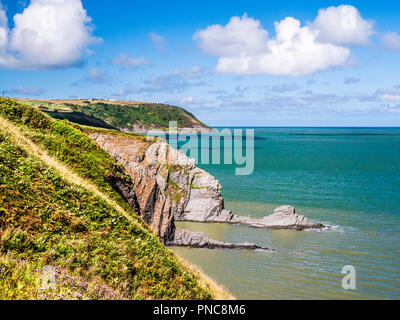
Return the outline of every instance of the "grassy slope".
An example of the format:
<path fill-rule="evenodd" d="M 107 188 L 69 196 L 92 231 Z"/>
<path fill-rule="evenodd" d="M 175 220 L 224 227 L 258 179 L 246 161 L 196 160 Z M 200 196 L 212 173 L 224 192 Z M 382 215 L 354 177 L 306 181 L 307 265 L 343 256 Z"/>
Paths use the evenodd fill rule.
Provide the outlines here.
<path fill-rule="evenodd" d="M 26 272 L 26 267 L 16 268 L 9 267 L 19 261 L 36 270 L 45 265 L 55 266 L 70 276 L 83 279 L 89 284 L 89 288 L 106 287 L 125 298 L 197 299 L 212 298 L 211 289 L 199 284 L 199 278 L 179 261 L 177 257 L 164 247 L 144 223 L 106 182 L 104 178 L 107 173 L 111 172 L 129 179 L 109 155 L 96 146 L 84 133 L 62 121 L 54 120 L 32 107 L 23 106 L 8 99 L 0 98 L 0 131 L 0 255 L 0 298 L 40 298 L 37 282 L 33 281 L 36 273 Z M 108 294 L 98 297 L 92 293 L 99 290 L 88 290 L 82 298 L 109 298 Z M 64 296 L 75 292 L 66 286 L 58 294 Z"/>
<path fill-rule="evenodd" d="M 44 109 L 47 108 L 63 111 L 75 111 L 75 115 L 71 117 L 67 114 L 57 113 L 51 112 L 50 115 L 59 118 L 63 117 L 75 122 L 82 124 L 95 126 L 95 122 L 91 123 L 86 123 L 91 119 L 83 119 L 81 122 L 75 120 L 79 113 L 105 121 L 107 124 L 120 129 L 127 129 L 132 130 L 134 125 L 141 125 L 147 128 L 169 128 L 169 121 L 177 121 L 178 127 L 183 128 L 199 127 L 210 128 L 198 120 L 194 115 L 182 108 L 163 104 L 136 102 L 138 103 L 126 102 L 122 102 L 94 101 L 93 102 L 78 100 L 75 102 L 72 100 L 62 103 L 57 103 L 53 101 L 46 101 L 28 100 L 22 102 L 28 104 L 33 104 Z"/>
<path fill-rule="evenodd" d="M 78 112 L 74 111 L 70 112 L 60 112 L 56 111 L 54 112 L 43 110 L 41 110 L 56 119 L 63 120 L 65 119 L 71 122 L 83 125 L 96 127 L 109 129 L 113 130 L 114 129 L 118 130 L 117 128 L 110 125 L 106 122 L 102 120 L 95 117 L 89 116 L 82 112 Z"/>

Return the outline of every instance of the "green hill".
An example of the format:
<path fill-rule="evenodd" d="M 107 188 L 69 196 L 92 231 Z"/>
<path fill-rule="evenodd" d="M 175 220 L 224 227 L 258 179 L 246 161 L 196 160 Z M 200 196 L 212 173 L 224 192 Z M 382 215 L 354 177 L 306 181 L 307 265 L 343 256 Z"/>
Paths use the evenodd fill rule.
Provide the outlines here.
<path fill-rule="evenodd" d="M 154 128 L 159 129 L 168 129 L 170 121 L 177 121 L 178 128 L 186 128 L 209 129 L 211 128 L 197 119 L 194 115 L 182 108 L 165 104 L 125 101 L 95 100 L 19 100 L 20 103 L 26 104 L 32 106 L 36 106 L 53 117 L 59 119 L 67 119 L 72 122 L 80 124 L 106 128 L 117 128 L 123 130 L 133 131 L 146 130 Z"/>
<path fill-rule="evenodd" d="M 9 99 L 0 98 L 0 299 L 197 299 L 208 299 L 217 297 L 212 284 L 206 282 L 202 275 L 192 270 L 162 244 L 135 212 L 107 182 L 106 176 L 110 174 L 129 180 L 121 168 L 106 152 L 101 149 L 75 125 L 71 126 L 68 122 L 51 118 L 34 107 L 21 104 Z M 54 267 L 57 272 L 57 287 L 43 290 L 41 280 L 43 276 L 41 271 L 44 266 Z"/>

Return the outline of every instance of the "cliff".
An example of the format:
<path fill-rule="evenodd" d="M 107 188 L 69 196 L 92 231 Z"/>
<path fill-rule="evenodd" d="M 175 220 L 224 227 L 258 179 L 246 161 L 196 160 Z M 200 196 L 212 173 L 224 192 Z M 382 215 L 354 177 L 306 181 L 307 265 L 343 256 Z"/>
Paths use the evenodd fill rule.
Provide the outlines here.
<path fill-rule="evenodd" d="M 123 166 L 127 174 L 131 177 L 133 189 L 137 199 L 138 211 L 143 219 L 164 242 L 173 240 L 175 227 L 174 220 L 181 220 L 224 222 L 231 217 L 232 213 L 224 208 L 223 199 L 219 191 L 221 187 L 216 179 L 205 171 L 195 166 L 194 160 L 189 158 L 180 151 L 172 148 L 163 140 L 155 138 L 154 141 L 147 141 L 146 137 L 95 130 L 91 129 L 88 135 L 102 148 L 114 158 L 117 162 Z"/>
<path fill-rule="evenodd" d="M 220 191 L 221 187 L 218 181 L 212 175 L 195 165 L 194 160 L 187 157 L 184 153 L 169 146 L 166 141 L 161 139 L 120 133 L 104 130 L 86 129 L 89 136 L 121 165 L 132 180 L 132 190 L 136 195 L 138 208 L 137 210 L 143 219 L 151 228 L 168 245 L 183 245 L 197 247 L 235 247 L 227 244 L 215 242 L 204 235 L 194 234 L 190 235 L 188 231 L 175 232 L 175 221 L 215 222 L 219 223 L 242 224 L 250 227 L 299 230 L 317 228 L 323 228 L 323 224 L 311 222 L 305 217 L 296 213 L 295 209 L 290 206 L 284 206 L 277 208 L 273 214 L 260 219 L 236 215 L 224 208 L 224 201 Z M 254 244 L 236 246 L 236 247 L 253 249 L 258 247 Z"/>
<path fill-rule="evenodd" d="M 224 201 L 220 193 L 221 186 L 213 176 L 196 166 L 194 161 L 181 152 L 169 146 L 165 140 L 111 130 L 81 126 L 53 119 L 34 107 L 20 104 L 8 99 L 0 98 L 0 266 L 2 281 L 0 285 L 0 298 L 48 298 L 37 284 L 41 274 L 35 271 L 50 265 L 59 276 L 60 291 L 51 291 L 55 299 L 73 298 L 96 299 L 133 299 L 137 298 L 158 299 L 172 298 L 181 299 L 205 299 L 222 297 L 215 292 L 222 292 L 171 253 L 163 244 L 201 248 L 217 248 L 274 250 L 252 243 L 232 243 L 210 239 L 205 234 L 175 228 L 175 220 L 241 224 L 253 227 L 294 229 L 323 228 L 322 224 L 315 223 L 296 213 L 293 207 L 283 206 L 276 209 L 274 213 L 261 219 L 239 216 L 224 208 Z M 26 291 L 17 290 L 21 285 L 21 277 L 25 277 Z M 73 285 L 78 281 L 85 284 L 85 288 L 77 289 Z M 35 272 L 26 272 L 33 267 Z M 14 269 L 15 264 L 23 267 Z"/>
<path fill-rule="evenodd" d="M 131 179 L 119 164 L 79 129 L 64 121 L 55 120 L 31 106 L 22 105 L 9 99 L 0 98 L 0 299 L 202 299 L 221 298 L 216 289 L 199 273 L 190 268 L 168 249 L 137 214 L 134 207 L 139 205 Z M 46 276 L 46 270 L 54 270 L 54 288 L 49 286 L 40 279 Z"/>

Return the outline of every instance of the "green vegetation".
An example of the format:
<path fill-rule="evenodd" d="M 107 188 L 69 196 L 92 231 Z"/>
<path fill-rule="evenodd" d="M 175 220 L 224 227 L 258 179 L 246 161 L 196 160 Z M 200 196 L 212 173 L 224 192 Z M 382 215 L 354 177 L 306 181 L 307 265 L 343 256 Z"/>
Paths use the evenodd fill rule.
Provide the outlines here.
<path fill-rule="evenodd" d="M 147 128 L 169 128 L 169 121 L 177 121 L 178 127 L 191 127 L 195 125 L 207 127 L 194 117 L 194 115 L 183 109 L 178 107 L 161 104 L 139 104 L 135 106 L 127 106 L 114 104 L 100 103 L 95 104 L 81 105 L 69 105 L 70 108 L 75 111 L 79 111 L 86 114 L 103 120 L 115 127 L 120 128 L 126 128 L 132 130 L 134 125 L 140 125 Z"/>
<path fill-rule="evenodd" d="M 33 300 L 80 299 L 91 299 L 95 300 L 104 299 L 110 300 L 113 299 L 125 299 L 125 297 L 109 287 L 100 279 L 96 279 L 89 282 L 85 281 L 82 277 L 73 276 L 64 269 L 58 267 L 47 270 L 43 262 L 30 262 L 17 259 L 11 254 L 0 256 L 0 278 L 2 278 L 0 282 L 0 300 L 14 300 L 16 299 Z M 53 286 L 50 276 L 52 271 L 55 276 L 56 282 Z"/>
<path fill-rule="evenodd" d="M 27 100 L 29 101 L 25 101 L 21 102 L 21 103 L 25 104 L 46 110 L 51 110 L 51 109 L 55 110 L 64 111 L 69 111 L 70 109 L 69 107 L 62 103 L 56 103 L 47 101 L 39 100 Z"/>
<path fill-rule="evenodd" d="M 104 128 L 109 129 L 113 129 L 117 130 L 118 129 L 110 125 L 104 121 L 95 117 L 89 116 L 85 114 L 82 112 L 65 112 L 51 111 L 41 110 L 56 119 L 63 120 L 67 120 L 71 122 L 76 123 L 80 125 L 84 125 L 88 126 Z"/>
<path fill-rule="evenodd" d="M 102 100 L 88 101 L 76 100 L 76 104 L 71 100 L 61 102 L 33 100 L 27 101 L 20 101 L 24 104 L 38 107 L 51 116 L 58 119 L 65 119 L 79 124 L 105 128 L 110 129 L 115 128 L 133 130 L 135 125 L 145 129 L 157 128 L 158 129 L 168 129 L 170 121 L 177 121 L 178 128 L 188 128 L 197 127 L 210 128 L 200 121 L 191 113 L 179 107 L 164 104 L 150 103 L 114 102 L 100 101 Z"/>
<path fill-rule="evenodd" d="M 148 227 L 106 181 L 107 174 L 111 173 L 124 179 L 130 179 L 110 156 L 96 145 L 79 127 L 70 125 L 65 121 L 55 120 L 33 107 L 17 103 L 9 99 L 0 98 L 0 118 L 12 125 L 0 127 L 0 299 L 55 299 L 66 298 L 84 299 L 117 298 L 140 299 L 212 299 L 211 290 L 199 277 L 180 262 L 176 256 L 161 244 Z M 56 289 L 40 290 L 41 268 L 49 264 L 67 276 L 56 279 L 69 279 L 72 281 L 57 281 Z M 73 183 L 62 175 L 57 163 L 66 165 L 71 176 L 78 175 L 91 183 L 96 190 L 82 183 Z M 36 154 L 24 145 L 18 137 L 19 132 L 40 151 Z M 48 154 L 53 161 L 47 160 L 38 154 Z M 75 283 L 86 283 L 85 288 L 77 288 Z"/>

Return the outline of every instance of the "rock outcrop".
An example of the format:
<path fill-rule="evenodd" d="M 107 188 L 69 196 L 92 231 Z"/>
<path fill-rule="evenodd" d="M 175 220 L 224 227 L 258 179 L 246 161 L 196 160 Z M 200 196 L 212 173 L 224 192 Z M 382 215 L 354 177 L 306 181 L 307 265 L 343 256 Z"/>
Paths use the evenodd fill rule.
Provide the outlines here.
<path fill-rule="evenodd" d="M 221 187 L 214 177 L 202 169 L 195 166 L 195 161 L 189 158 L 181 151 L 171 148 L 165 140 L 159 139 L 152 141 L 147 141 L 146 137 L 120 134 L 98 133 L 93 133 L 89 135 L 98 145 L 112 156 L 116 161 L 122 165 L 127 173 L 131 176 L 133 184 L 132 188 L 136 196 L 136 199 L 119 184 L 112 179 L 113 183 L 124 197 L 128 194 L 132 204 L 144 220 L 160 238 L 166 242 L 172 240 L 174 236 L 174 220 L 195 221 L 226 222 L 234 216 L 229 210 L 224 210 L 224 203 L 219 191 Z"/>
<path fill-rule="evenodd" d="M 274 211 L 274 213 L 261 219 L 258 219 L 236 215 L 228 222 L 241 224 L 259 228 L 284 229 L 300 230 L 309 229 L 320 229 L 326 227 L 326 226 L 320 223 L 315 223 L 310 221 L 309 219 L 302 215 L 297 214 L 295 208 L 291 206 L 286 205 L 278 207 Z"/>
<path fill-rule="evenodd" d="M 166 148 L 162 148 L 160 143 L 149 143 L 143 138 L 120 134 L 96 134 L 90 134 L 90 136 L 98 145 L 106 151 L 119 163 L 123 166 L 126 172 L 132 179 L 132 189 L 135 195 L 134 208 L 157 235 L 165 242 L 173 239 L 175 226 L 174 225 L 174 214 L 183 210 L 178 196 L 173 197 L 173 188 L 169 183 L 169 170 L 163 166 L 164 162 L 158 161 L 158 157 L 161 158 L 166 155 Z M 123 187 L 115 182 L 111 178 L 111 184 L 126 198 Z"/>
<path fill-rule="evenodd" d="M 277 208 L 273 214 L 260 219 L 253 218 L 236 215 L 224 208 L 224 200 L 220 193 L 221 186 L 215 178 L 204 170 L 196 167 L 194 160 L 187 157 L 184 153 L 169 146 L 165 140 L 157 138 L 150 142 L 147 137 L 118 133 L 107 133 L 97 132 L 89 135 L 97 144 L 111 155 L 125 170 L 132 177 L 132 185 L 126 186 L 114 177 L 109 177 L 110 182 L 125 198 L 151 228 L 166 243 L 187 243 L 188 233 L 178 232 L 176 237 L 174 221 L 215 222 L 221 223 L 242 224 L 250 227 L 301 230 L 309 228 L 323 228 L 323 224 L 310 222 L 307 218 L 296 213 L 294 207 L 284 206 Z M 189 242 L 196 243 L 199 237 L 193 234 Z M 208 245 L 212 246 L 212 242 L 207 240 Z"/>
<path fill-rule="evenodd" d="M 203 233 L 199 232 L 195 232 L 177 228 L 175 231 L 175 235 L 173 240 L 167 243 L 167 245 L 182 246 L 197 248 L 206 248 L 211 249 L 222 248 L 237 249 L 254 250 L 258 249 L 268 251 L 277 251 L 273 249 L 248 242 L 237 243 L 233 243 L 215 240 L 208 237 Z"/>

